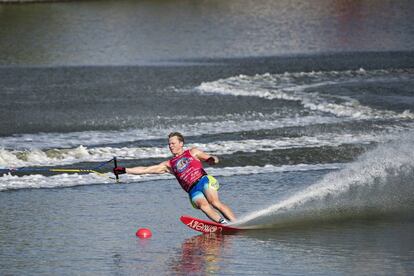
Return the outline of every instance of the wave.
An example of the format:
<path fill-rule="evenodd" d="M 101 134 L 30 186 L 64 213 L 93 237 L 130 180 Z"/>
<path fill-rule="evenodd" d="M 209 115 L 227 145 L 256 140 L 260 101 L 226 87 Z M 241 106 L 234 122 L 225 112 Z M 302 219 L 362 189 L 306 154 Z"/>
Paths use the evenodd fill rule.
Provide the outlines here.
<path fill-rule="evenodd" d="M 271 100 L 275 99 L 300 102 L 306 109 L 332 114 L 339 117 L 347 117 L 355 119 L 394 119 L 399 118 L 410 119 L 414 119 L 414 114 L 408 110 L 401 113 L 387 110 L 379 110 L 360 104 L 359 101 L 350 97 L 316 92 L 317 88 L 323 87 L 331 85 L 374 82 L 410 80 L 413 76 L 413 72 L 405 70 L 396 70 L 392 71 L 382 70 L 365 71 L 364 68 L 356 71 L 328 72 L 323 72 L 272 74 L 267 73 L 262 75 L 249 76 L 243 75 L 215 81 L 203 83 L 195 89 L 202 93 L 213 93 L 225 95 L 244 96 L 251 96 L 263 98 Z"/>
<path fill-rule="evenodd" d="M 189 124 L 173 124 L 167 127 L 159 127 L 135 129 L 130 129 L 118 131 L 90 131 L 63 133 L 51 133 L 23 134 L 4 137 L 0 138 L 0 148 L 21 150 L 24 149 L 40 149 L 67 148 L 76 147 L 80 145 L 88 146 L 112 144 L 118 144 L 153 139 L 166 139 L 168 133 L 178 130 L 186 136 L 193 136 L 211 134 L 231 133 L 235 132 L 282 128 L 286 127 L 303 126 L 318 124 L 330 124 L 343 122 L 343 119 L 320 116 L 294 116 L 287 118 L 281 118 L 274 114 L 265 115 L 261 114 L 257 114 L 254 118 L 242 115 L 230 115 L 217 121 L 217 118 L 205 118 L 205 120 L 213 120 L 208 122 L 200 122 Z"/>
<path fill-rule="evenodd" d="M 241 218 L 236 224 L 248 228 L 270 228 L 284 227 L 296 224 L 356 218 L 362 218 L 393 215 L 413 214 L 414 208 L 414 154 L 412 147 L 414 140 L 414 131 L 399 140 L 379 145 L 375 150 L 362 155 L 357 161 L 348 164 L 341 170 L 327 174 L 321 181 L 310 186 L 304 190 L 293 195 L 265 209 L 250 213 Z"/>
<path fill-rule="evenodd" d="M 120 159 L 126 160 L 156 158 L 170 158 L 170 152 L 167 146 L 161 147 L 101 147 L 89 148 L 85 146 L 68 149 L 52 149 L 44 150 L 36 149 L 24 151 L 0 149 L 0 167 L 60 166 L 85 162 L 102 162 L 116 156 Z M 248 153 L 260 151 L 270 151 L 283 149 L 302 148 L 312 148 L 329 146 L 334 147 L 346 144 L 365 144 L 395 139 L 398 135 L 398 131 L 395 133 L 385 133 L 375 132 L 363 134 L 349 134 L 329 133 L 313 136 L 287 137 L 279 137 L 276 139 L 251 139 L 227 141 L 218 141 L 207 143 L 191 143 L 186 146 L 189 148 L 196 147 L 215 155 L 233 154 L 237 152 L 244 152 Z"/>
<path fill-rule="evenodd" d="M 106 174 L 107 177 L 103 177 L 92 173 L 90 174 L 61 174 L 52 176 L 36 175 L 17 176 L 11 175 L 5 175 L 0 178 L 0 191 L 35 188 L 60 188 L 87 185 L 102 185 L 113 184 L 116 182 L 108 177 L 112 174 Z M 314 165 L 304 164 L 279 166 L 267 165 L 262 167 L 256 166 L 231 167 L 219 168 L 209 168 L 208 172 L 218 177 L 224 177 L 238 175 L 259 174 L 268 173 L 303 171 L 328 170 L 336 170 L 342 167 L 342 164 L 333 163 L 331 164 L 318 164 Z M 121 184 L 130 184 L 140 182 L 145 182 L 159 180 L 174 180 L 173 176 L 169 174 L 163 174 L 161 175 L 125 175 L 121 176 Z"/>

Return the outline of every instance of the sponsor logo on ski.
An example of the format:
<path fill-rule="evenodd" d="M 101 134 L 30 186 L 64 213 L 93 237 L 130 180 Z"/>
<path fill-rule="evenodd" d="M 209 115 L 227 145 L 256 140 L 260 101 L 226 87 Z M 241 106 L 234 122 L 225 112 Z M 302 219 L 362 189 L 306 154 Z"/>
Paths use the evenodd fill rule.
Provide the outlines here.
<path fill-rule="evenodd" d="M 200 222 L 193 220 L 191 222 L 186 225 L 190 227 L 193 229 L 206 233 L 211 233 L 220 232 L 222 231 L 222 227 L 219 227 L 214 225 L 210 225 Z"/>

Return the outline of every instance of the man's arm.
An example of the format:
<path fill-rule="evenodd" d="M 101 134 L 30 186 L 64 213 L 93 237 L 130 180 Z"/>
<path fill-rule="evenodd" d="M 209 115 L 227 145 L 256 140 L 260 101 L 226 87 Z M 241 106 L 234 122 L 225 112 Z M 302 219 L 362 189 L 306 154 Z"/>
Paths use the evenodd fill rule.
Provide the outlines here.
<path fill-rule="evenodd" d="M 114 174 L 124 174 L 124 173 L 140 175 L 138 174 L 158 174 L 169 173 L 170 171 L 169 165 L 169 161 L 165 161 L 161 163 L 156 165 L 148 166 L 144 167 L 144 166 L 128 168 L 122 167 L 118 167 L 114 168 Z"/>
<path fill-rule="evenodd" d="M 192 148 L 191 151 L 190 151 L 193 156 L 202 161 L 206 162 L 210 165 L 214 165 L 219 163 L 219 160 L 217 156 L 210 155 L 197 148 Z"/>

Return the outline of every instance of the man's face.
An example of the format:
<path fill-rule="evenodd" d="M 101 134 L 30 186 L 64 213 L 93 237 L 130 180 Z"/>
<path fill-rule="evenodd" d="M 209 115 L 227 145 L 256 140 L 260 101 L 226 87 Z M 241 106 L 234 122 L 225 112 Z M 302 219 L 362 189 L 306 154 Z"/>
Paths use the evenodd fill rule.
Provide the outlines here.
<path fill-rule="evenodd" d="M 169 139 L 169 148 L 172 154 L 177 154 L 181 153 L 181 152 L 183 148 L 183 142 L 182 142 L 177 138 L 179 137 L 174 136 L 170 138 Z"/>

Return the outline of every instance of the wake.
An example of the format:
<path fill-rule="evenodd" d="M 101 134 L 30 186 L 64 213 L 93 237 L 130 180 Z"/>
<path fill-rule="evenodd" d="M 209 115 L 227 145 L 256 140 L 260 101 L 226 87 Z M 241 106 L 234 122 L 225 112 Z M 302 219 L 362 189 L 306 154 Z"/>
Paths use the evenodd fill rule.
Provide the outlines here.
<path fill-rule="evenodd" d="M 235 225 L 245 228 L 277 228 L 300 224 L 315 223 L 353 219 L 380 218 L 412 215 L 414 210 L 414 152 L 411 148 L 414 144 L 414 132 L 410 132 L 398 140 L 384 144 L 380 144 L 377 148 L 364 154 L 356 161 L 347 165 L 341 170 L 327 174 L 322 180 L 295 194 L 265 209 L 251 213 L 241 218 Z"/>

